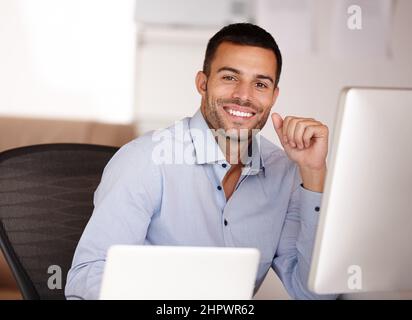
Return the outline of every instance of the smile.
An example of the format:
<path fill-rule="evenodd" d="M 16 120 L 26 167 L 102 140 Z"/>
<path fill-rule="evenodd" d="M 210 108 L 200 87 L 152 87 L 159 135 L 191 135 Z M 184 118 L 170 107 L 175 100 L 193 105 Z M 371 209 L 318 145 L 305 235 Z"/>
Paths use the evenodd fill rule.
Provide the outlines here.
<path fill-rule="evenodd" d="M 227 113 L 234 117 L 236 117 L 246 119 L 253 117 L 256 114 L 253 112 L 243 111 L 237 110 L 233 108 L 227 107 L 223 107 L 226 112 Z"/>

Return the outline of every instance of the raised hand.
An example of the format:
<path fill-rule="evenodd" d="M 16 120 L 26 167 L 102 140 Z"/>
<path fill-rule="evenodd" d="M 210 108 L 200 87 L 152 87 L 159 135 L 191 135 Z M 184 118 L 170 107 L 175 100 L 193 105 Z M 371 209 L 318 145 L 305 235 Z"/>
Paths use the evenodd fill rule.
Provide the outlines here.
<path fill-rule="evenodd" d="M 296 163 L 299 167 L 304 187 L 310 190 L 318 192 L 322 192 L 326 173 L 326 159 L 328 151 L 328 139 L 329 131 L 327 126 L 316 120 L 311 118 L 307 118 L 288 116 L 284 119 L 277 113 L 272 113 L 272 119 L 275 130 L 284 149 L 289 158 Z"/>

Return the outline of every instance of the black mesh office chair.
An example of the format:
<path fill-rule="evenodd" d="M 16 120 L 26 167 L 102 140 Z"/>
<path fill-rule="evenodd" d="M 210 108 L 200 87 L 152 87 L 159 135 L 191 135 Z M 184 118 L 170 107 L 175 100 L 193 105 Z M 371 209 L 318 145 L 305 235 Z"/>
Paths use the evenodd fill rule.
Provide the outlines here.
<path fill-rule="evenodd" d="M 112 147 L 82 144 L 47 144 L 18 148 L 0 153 L 0 246 L 11 269 L 24 299 L 64 299 L 64 289 L 67 273 L 71 265 L 74 252 L 83 230 L 93 211 L 93 194 L 99 183 L 105 166 L 118 148 Z"/>

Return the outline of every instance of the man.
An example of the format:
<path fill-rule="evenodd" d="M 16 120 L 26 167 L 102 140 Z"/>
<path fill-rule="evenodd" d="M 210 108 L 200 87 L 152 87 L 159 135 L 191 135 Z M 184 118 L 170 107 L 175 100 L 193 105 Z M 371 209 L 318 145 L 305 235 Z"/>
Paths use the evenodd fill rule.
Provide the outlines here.
<path fill-rule="evenodd" d="M 251 24 L 234 24 L 225 27 L 210 39 L 206 52 L 203 70 L 196 75 L 196 86 L 201 96 L 201 107 L 192 118 L 184 118 L 181 123 L 181 136 L 177 126 L 143 136 L 122 147 L 107 165 L 94 199 L 95 209 L 78 245 L 67 281 L 66 297 L 92 299 L 98 296 L 107 249 L 114 244 L 216 246 L 254 247 L 260 249 L 261 255 L 255 291 L 259 288 L 271 266 L 278 275 L 292 298 L 306 299 L 331 297 L 314 295 L 306 287 L 325 175 L 328 140 L 328 128 L 317 120 L 297 117 L 282 117 L 274 112 L 272 119 L 276 132 L 283 146 L 283 151 L 256 133 L 266 122 L 279 93 L 278 85 L 282 63 L 281 54 L 273 37 L 261 28 Z"/>

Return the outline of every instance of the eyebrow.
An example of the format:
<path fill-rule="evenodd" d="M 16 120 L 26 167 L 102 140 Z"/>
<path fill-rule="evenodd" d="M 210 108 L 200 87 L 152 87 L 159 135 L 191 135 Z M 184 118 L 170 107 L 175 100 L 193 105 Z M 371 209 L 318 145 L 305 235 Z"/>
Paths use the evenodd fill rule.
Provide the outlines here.
<path fill-rule="evenodd" d="M 218 69 L 217 73 L 224 71 L 228 71 L 232 72 L 236 74 L 241 74 L 241 71 L 237 69 L 230 67 L 225 66 Z M 273 81 L 272 77 L 265 75 L 257 74 L 256 77 L 258 79 L 262 79 L 269 80 L 273 85 L 274 83 L 274 79 Z"/>
<path fill-rule="evenodd" d="M 269 76 L 263 75 L 258 74 L 257 76 L 256 74 L 256 78 L 259 79 L 263 79 L 268 80 L 273 84 L 274 84 L 274 80 Z"/>

